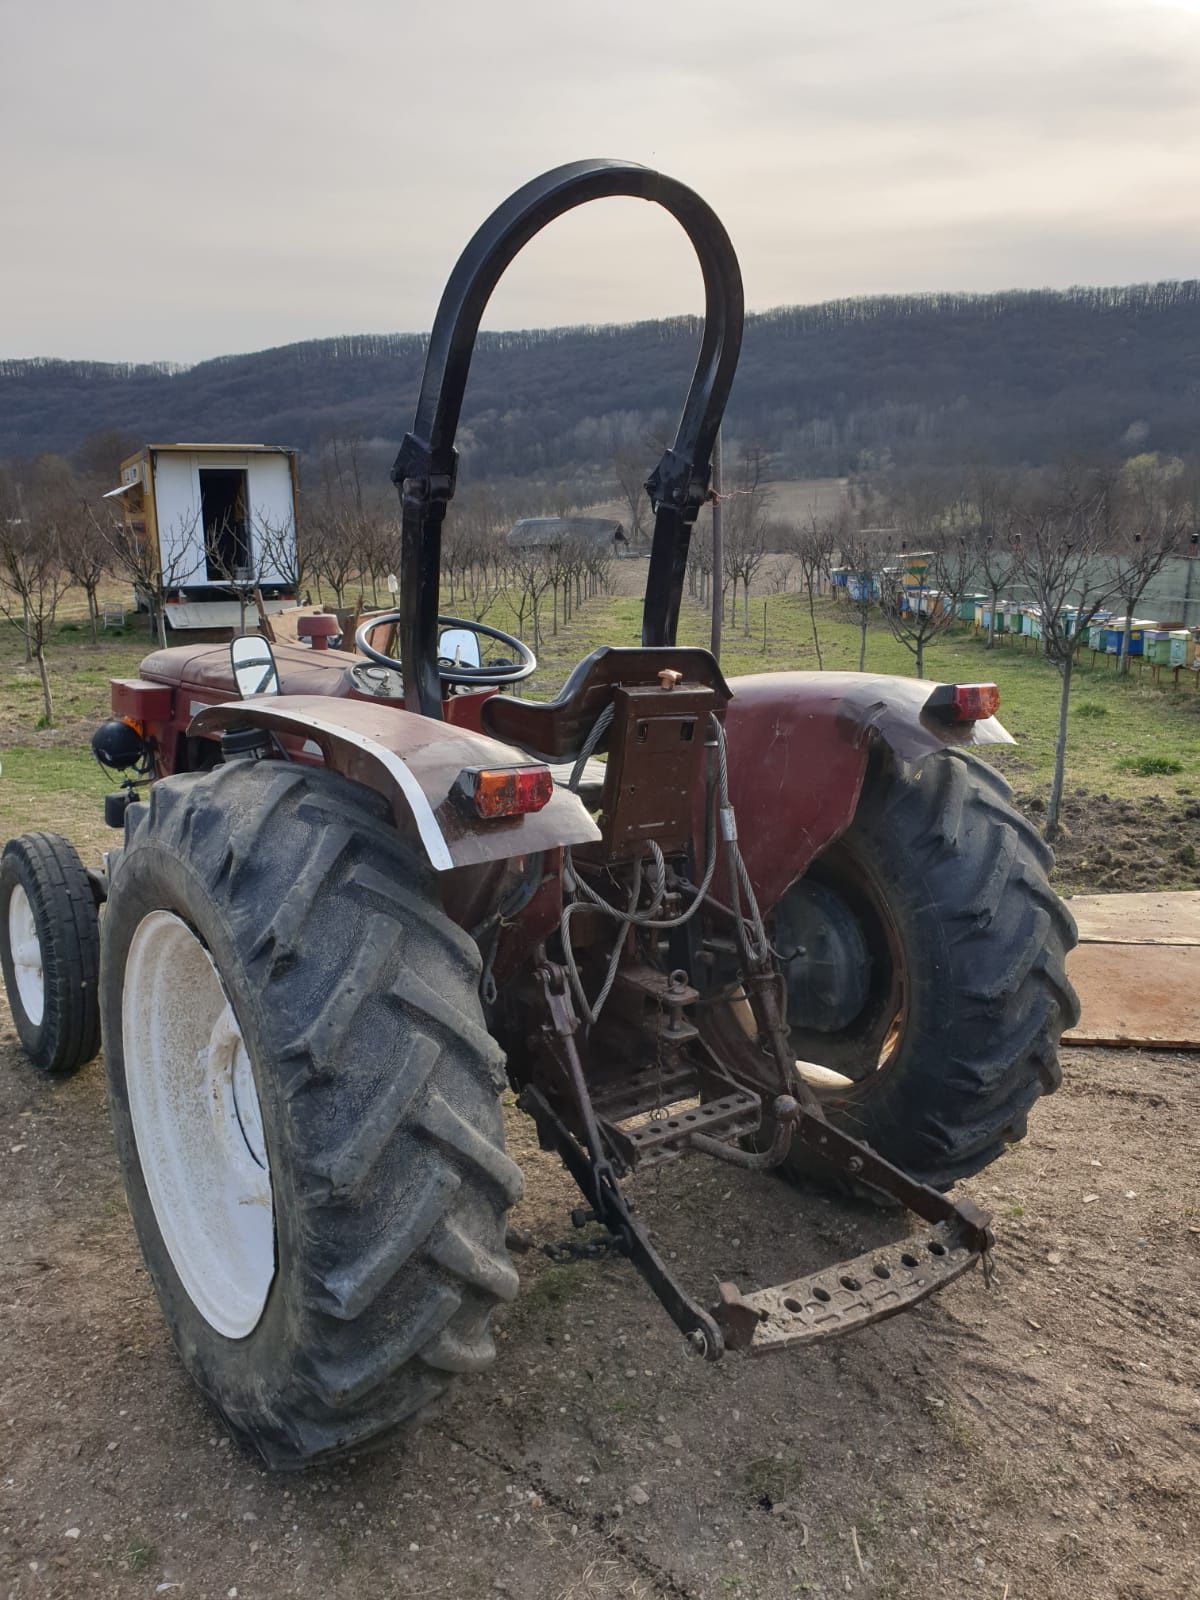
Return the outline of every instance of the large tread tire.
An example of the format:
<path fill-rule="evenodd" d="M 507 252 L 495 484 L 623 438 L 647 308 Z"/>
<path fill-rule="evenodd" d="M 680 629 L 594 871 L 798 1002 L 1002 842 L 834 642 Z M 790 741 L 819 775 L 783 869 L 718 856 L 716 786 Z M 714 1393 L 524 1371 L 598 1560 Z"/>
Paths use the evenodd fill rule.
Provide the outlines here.
<path fill-rule="evenodd" d="M 491 1313 L 516 1294 L 517 1276 L 505 1250 L 505 1216 L 522 1191 L 521 1171 L 505 1154 L 500 1104 L 505 1058 L 485 1028 L 478 995 L 480 956 L 472 941 L 442 913 L 429 870 L 397 838 L 379 798 L 332 773 L 273 762 L 236 761 L 203 775 L 181 775 L 155 784 L 146 805 L 130 808 L 126 849 L 115 873 L 103 929 L 102 996 L 111 1108 L 130 1207 L 150 1276 L 185 1365 L 236 1435 L 275 1469 L 298 1467 L 376 1446 L 440 1397 L 456 1373 L 479 1370 L 494 1360 Z M 206 944 L 234 1009 L 254 1070 L 269 1157 L 276 1232 L 276 1269 L 261 1320 L 245 1339 L 225 1339 L 193 1306 L 164 1244 L 141 1170 L 125 1082 L 122 1031 L 123 972 L 131 939 L 143 918 L 156 908 L 176 912 Z"/>
<path fill-rule="evenodd" d="M 873 771 L 851 826 L 831 852 L 825 871 L 846 885 L 854 879 L 875 904 L 885 906 L 906 973 L 906 1002 L 900 1036 L 884 1065 L 826 1101 L 827 1117 L 921 1180 L 944 1189 L 985 1167 L 1025 1134 L 1027 1114 L 1037 1098 L 1059 1086 L 1059 1036 L 1079 1019 L 1078 1001 L 1066 974 L 1066 957 L 1078 938 L 1073 917 L 1047 882 L 1053 854 L 1036 830 L 1012 805 L 1010 788 L 995 770 L 965 753 L 943 750 L 909 771 L 881 762 Z M 856 1045 L 879 1046 L 878 1033 L 848 1029 L 839 1040 L 795 1026 L 791 1037 L 798 1057 L 839 1067 Z M 788 1169 L 793 1177 L 810 1177 L 812 1170 L 799 1161 Z"/>
<path fill-rule="evenodd" d="M 51 1076 L 68 1076 L 95 1058 L 100 1049 L 99 974 L 99 917 L 96 892 L 74 846 L 61 835 L 35 831 L 8 842 L 0 859 L 0 964 L 16 1030 L 27 1055 L 39 1069 Z M 16 979 L 9 932 L 11 900 L 18 889 L 23 891 L 32 910 L 42 964 L 42 1015 L 35 1019 L 26 1012 Z"/>

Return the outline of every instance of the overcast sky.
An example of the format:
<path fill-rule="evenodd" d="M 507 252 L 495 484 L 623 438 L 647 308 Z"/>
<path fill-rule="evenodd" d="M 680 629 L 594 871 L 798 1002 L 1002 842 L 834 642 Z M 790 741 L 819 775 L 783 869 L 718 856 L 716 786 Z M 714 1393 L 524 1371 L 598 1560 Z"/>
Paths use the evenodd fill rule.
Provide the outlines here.
<path fill-rule="evenodd" d="M 1200 0 L 684 0 L 218 0 L 1 0 L 0 355 L 189 360 L 341 332 L 427 329 L 456 253 L 492 206 L 536 172 L 581 156 L 620 155 L 658 167 L 699 189 L 723 218 L 739 251 L 750 308 L 874 292 L 1110 283 L 1193 276 L 1200 270 Z M 485 325 L 511 327 L 627 320 L 700 309 L 699 277 L 682 235 L 657 207 L 607 200 L 559 222 L 526 250 L 497 291 Z"/>

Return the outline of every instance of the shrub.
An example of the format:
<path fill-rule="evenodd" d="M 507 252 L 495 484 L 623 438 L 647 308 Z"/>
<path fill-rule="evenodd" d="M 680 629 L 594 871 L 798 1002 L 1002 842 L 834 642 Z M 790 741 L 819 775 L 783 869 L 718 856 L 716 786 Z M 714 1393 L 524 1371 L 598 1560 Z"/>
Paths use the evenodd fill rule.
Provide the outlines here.
<path fill-rule="evenodd" d="M 1150 776 L 1176 774 L 1183 770 L 1183 764 L 1173 758 L 1154 756 L 1124 757 L 1118 764 L 1121 770 L 1131 772 L 1141 776 Z"/>

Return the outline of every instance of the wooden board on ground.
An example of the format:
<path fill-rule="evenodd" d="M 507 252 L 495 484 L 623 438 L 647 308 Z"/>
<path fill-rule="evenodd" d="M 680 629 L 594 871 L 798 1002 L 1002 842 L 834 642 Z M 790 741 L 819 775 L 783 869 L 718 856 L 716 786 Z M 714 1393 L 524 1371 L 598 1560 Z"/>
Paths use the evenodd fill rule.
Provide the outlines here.
<path fill-rule="evenodd" d="M 1063 1044 L 1185 1050 L 1200 1050 L 1200 948 L 1192 944 L 1081 943 L 1068 958 L 1068 974 L 1079 996 L 1082 1016 L 1078 1026 L 1063 1036 Z M 1111 896 L 1115 899 L 1154 899 L 1150 896 Z"/>
<path fill-rule="evenodd" d="M 1077 922 L 1081 943 L 1155 944 L 1200 946 L 1200 891 L 1124 893 L 1077 896 L 1067 902 Z"/>

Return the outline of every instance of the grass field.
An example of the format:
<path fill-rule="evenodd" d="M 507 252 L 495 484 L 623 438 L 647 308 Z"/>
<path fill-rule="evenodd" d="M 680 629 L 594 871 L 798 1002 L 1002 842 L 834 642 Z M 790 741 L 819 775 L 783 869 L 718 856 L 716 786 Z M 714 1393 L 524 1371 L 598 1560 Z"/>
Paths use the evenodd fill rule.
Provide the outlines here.
<path fill-rule="evenodd" d="M 48 652 L 57 708 L 54 727 L 39 729 L 40 692 L 36 671 L 23 663 L 21 641 L 11 628 L 0 631 L 0 760 L 0 836 L 46 824 L 92 844 L 107 837 L 99 818 L 99 800 L 109 784 L 87 752 L 91 729 L 108 711 L 108 678 L 135 673 L 151 642 L 139 626 L 92 643 L 79 607 L 71 604 Z M 1124 682 L 1102 660 L 1094 668 L 1086 651 L 1074 688 L 1067 789 L 1143 802 L 1150 809 L 1159 801 L 1200 794 L 1200 697 L 1190 683 L 1178 691 L 1133 678 Z M 1014 642 L 990 650 L 966 626 L 940 641 L 927 654 L 929 676 L 957 681 L 995 680 L 1002 691 L 1001 716 L 1019 744 L 989 752 L 1025 797 L 1049 788 L 1060 683 L 1052 666 Z M 727 675 L 817 666 L 807 605 L 799 593 L 751 596 L 751 634 L 744 634 L 742 619 L 726 627 L 722 663 Z M 603 642 L 637 642 L 640 628 L 640 597 L 630 592 L 591 600 L 555 636 L 545 627 L 538 674 L 528 688 L 540 698 L 553 693 L 579 658 Z M 826 599 L 817 608 L 826 669 L 851 670 L 857 666 L 859 632 L 845 609 Z M 879 621 L 868 632 L 867 670 L 910 676 L 913 659 Z M 695 602 L 685 601 L 680 631 L 681 643 L 708 643 L 709 619 Z M 618 563 L 619 587 L 632 591 L 644 581 L 645 562 Z M 487 618 L 497 626 L 516 628 L 511 609 L 502 603 Z"/>

